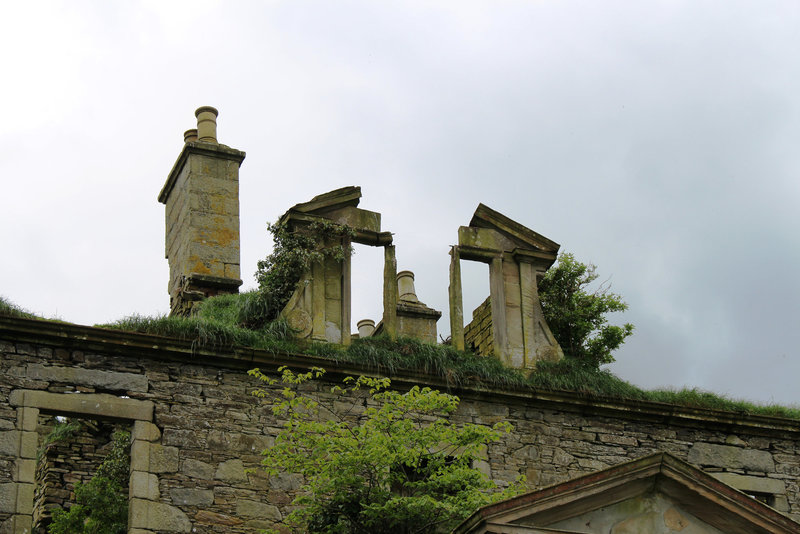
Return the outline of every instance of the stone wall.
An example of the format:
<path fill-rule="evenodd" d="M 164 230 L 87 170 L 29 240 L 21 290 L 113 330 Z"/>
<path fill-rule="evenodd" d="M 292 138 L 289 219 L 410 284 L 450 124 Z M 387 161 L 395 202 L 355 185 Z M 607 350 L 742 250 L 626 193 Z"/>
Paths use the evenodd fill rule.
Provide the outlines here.
<path fill-rule="evenodd" d="M 290 362 L 302 367 L 326 366 L 332 379 L 365 371 L 356 367 L 340 367 L 309 356 L 278 356 L 250 349 L 220 352 L 200 350 L 190 344 L 164 338 L 46 322 L 0 317 L 0 465 L 0 532 L 19 532 L 32 510 L 33 476 L 27 473 L 31 445 L 26 435 L 35 432 L 39 414 L 82 413 L 85 418 L 114 418 L 129 422 L 133 429 L 130 532 L 137 534 L 152 532 L 209 532 L 250 533 L 277 523 L 286 515 L 302 481 L 291 473 L 269 478 L 259 467 L 261 450 L 270 446 L 281 425 L 268 407 L 250 396 L 257 384 L 245 372 L 256 365 L 265 371 Z M 678 407 L 651 403 L 590 400 L 570 393 L 472 390 L 467 388 L 453 391 L 463 399 L 456 420 L 483 424 L 510 421 L 515 430 L 500 443 L 491 445 L 477 466 L 503 485 L 525 474 L 530 488 L 538 488 L 657 451 L 667 451 L 768 502 L 795 519 L 800 519 L 800 422 Z M 406 374 L 393 379 L 398 388 L 420 382 L 442 390 L 448 386 L 429 376 Z M 307 385 L 320 401 L 337 408 L 327 385 Z"/>
<path fill-rule="evenodd" d="M 491 305 L 491 298 L 487 296 L 487 299 L 473 311 L 472 315 L 473 319 L 464 329 L 465 344 L 476 354 L 483 356 L 488 356 L 492 355 L 493 351 L 494 340 L 492 332 Z"/>

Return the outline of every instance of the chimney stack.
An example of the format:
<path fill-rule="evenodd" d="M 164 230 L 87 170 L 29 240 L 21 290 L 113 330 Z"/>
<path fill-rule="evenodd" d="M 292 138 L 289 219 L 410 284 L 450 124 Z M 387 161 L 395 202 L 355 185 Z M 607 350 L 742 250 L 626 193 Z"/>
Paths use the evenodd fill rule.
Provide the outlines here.
<path fill-rule="evenodd" d="M 196 109 L 197 128 L 184 132 L 184 145 L 157 199 L 166 206 L 166 237 L 165 252 L 170 268 L 168 290 L 170 297 L 170 315 L 191 315 L 197 302 L 207 297 L 219 294 L 236 293 L 241 284 L 240 271 L 238 178 L 239 168 L 245 156 L 243 152 L 218 143 L 216 131 L 217 110 L 209 105 Z"/>

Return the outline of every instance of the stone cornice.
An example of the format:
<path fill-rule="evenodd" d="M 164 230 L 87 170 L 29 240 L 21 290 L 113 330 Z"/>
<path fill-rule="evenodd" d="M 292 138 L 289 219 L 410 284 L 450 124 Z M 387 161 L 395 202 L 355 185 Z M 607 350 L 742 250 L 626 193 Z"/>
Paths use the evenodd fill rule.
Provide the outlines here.
<path fill-rule="evenodd" d="M 168 337 L 52 321 L 0 316 L 0 339 L 20 343 L 40 344 L 58 348 L 113 355 L 191 363 L 246 370 L 255 367 L 267 368 L 288 365 L 306 368 L 314 366 L 325 368 L 331 377 L 377 373 L 374 368 L 349 362 L 334 362 L 330 359 L 304 354 L 280 353 L 244 347 L 211 349 L 204 347 L 198 348 L 191 342 Z M 666 404 L 659 402 L 592 397 L 573 392 L 528 389 L 524 388 L 502 389 L 483 386 L 452 386 L 439 377 L 402 369 L 392 376 L 393 383 L 400 387 L 418 384 L 451 392 L 466 400 L 500 402 L 513 406 L 549 409 L 589 415 L 612 417 L 646 423 L 666 424 L 731 432 L 745 432 L 764 436 L 800 435 L 800 421 L 784 418 Z"/>
<path fill-rule="evenodd" d="M 169 174 L 165 184 L 159 194 L 158 199 L 160 203 L 165 204 L 176 182 L 178 175 L 186 163 L 189 156 L 194 154 L 236 161 L 240 166 L 246 155 L 245 152 L 224 145 L 197 141 L 190 141 L 185 143 L 178 157 Z"/>

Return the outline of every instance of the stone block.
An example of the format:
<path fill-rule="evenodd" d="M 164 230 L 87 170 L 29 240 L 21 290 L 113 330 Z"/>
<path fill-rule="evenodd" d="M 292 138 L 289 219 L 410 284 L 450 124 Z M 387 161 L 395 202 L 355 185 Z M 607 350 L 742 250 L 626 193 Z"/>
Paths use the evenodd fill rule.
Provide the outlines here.
<path fill-rule="evenodd" d="M 33 531 L 32 528 L 32 515 L 16 515 L 12 517 L 12 521 L 11 532 L 14 534 L 29 534 Z"/>
<path fill-rule="evenodd" d="M 152 473 L 161 473 L 174 472 L 178 471 L 179 463 L 178 456 L 178 449 L 175 447 L 167 447 L 156 444 L 150 444 L 150 459 L 148 471 Z"/>
<path fill-rule="evenodd" d="M 130 469 L 133 471 L 139 471 L 148 472 L 150 469 L 150 443 L 140 440 L 134 440 L 131 446 L 131 460 Z"/>
<path fill-rule="evenodd" d="M 170 490 L 170 494 L 173 504 L 181 506 L 210 506 L 214 501 L 214 497 L 213 490 L 207 489 L 193 489 L 178 488 Z"/>
<path fill-rule="evenodd" d="M 189 477 L 206 480 L 210 480 L 214 478 L 215 470 L 213 466 L 205 462 L 192 459 L 187 459 L 183 461 L 181 472 Z"/>
<path fill-rule="evenodd" d="M 152 500 L 157 500 L 160 496 L 158 477 L 151 473 L 140 471 L 131 471 L 129 486 L 129 496 L 132 498 L 138 498 Z"/>
<path fill-rule="evenodd" d="M 26 406 L 49 410 L 59 413 L 73 414 L 83 416 L 104 416 L 119 419 L 144 420 L 152 420 L 153 410 L 153 402 L 134 399 L 117 397 L 113 395 L 96 393 L 88 394 L 64 394 L 33 390 L 15 390 L 10 397 L 10 404 L 17 406 Z"/>
<path fill-rule="evenodd" d="M 246 500 L 237 500 L 236 509 L 237 516 L 248 518 L 268 519 L 269 520 L 277 521 L 281 520 L 281 514 L 277 507 L 272 505 L 263 503 L 258 501 Z"/>
<path fill-rule="evenodd" d="M 27 369 L 27 377 L 31 379 L 97 387 L 110 390 L 146 392 L 148 388 L 148 381 L 145 375 L 119 372 L 85 369 L 74 367 L 46 366 L 39 364 L 28 364 Z"/>
<path fill-rule="evenodd" d="M 22 458 L 29 459 L 36 458 L 38 450 L 38 439 L 39 437 L 37 432 L 26 432 L 24 431 L 19 433 L 20 441 L 19 456 Z"/>
<path fill-rule="evenodd" d="M 758 477 L 726 472 L 719 472 L 715 473 L 710 473 L 711 476 L 743 492 L 748 493 L 783 494 L 786 492 L 785 483 L 780 480 L 764 477 Z"/>
<path fill-rule="evenodd" d="M 186 514 L 176 507 L 169 505 L 163 503 L 140 499 L 131 499 L 129 505 L 129 516 L 128 525 L 129 529 L 145 529 L 160 532 L 190 532 L 192 527 L 191 523 Z"/>
<path fill-rule="evenodd" d="M 16 513 L 21 514 L 33 514 L 33 505 L 35 484 L 31 483 L 17 483 Z"/>
<path fill-rule="evenodd" d="M 20 432 L 16 430 L 8 430 L 4 431 L 0 431 L 0 455 L 17 456 L 19 452 L 20 440 Z"/>
<path fill-rule="evenodd" d="M 161 433 L 157 426 L 147 421 L 135 421 L 133 426 L 132 437 L 133 440 L 141 440 L 151 442 L 155 442 L 159 440 L 161 436 Z"/>
<path fill-rule="evenodd" d="M 732 446 L 711 444 L 699 442 L 693 445 L 688 454 L 688 462 L 700 466 L 709 466 L 722 467 L 730 469 L 742 469 L 767 473 L 776 471 L 772 455 L 768 452 L 760 450 L 746 449 Z"/>
<path fill-rule="evenodd" d="M 38 424 L 39 409 L 28 407 L 19 407 L 17 410 L 17 428 L 24 431 L 36 431 Z"/>
<path fill-rule="evenodd" d="M 0 484 L 0 513 L 12 513 L 16 512 L 17 492 L 17 483 L 10 482 L 12 483 L 4 483 Z"/>
<path fill-rule="evenodd" d="M 239 459 L 233 459 L 220 463 L 215 473 L 214 478 L 225 482 L 234 483 L 247 481 L 247 477 L 244 468 L 243 462 Z"/>
<path fill-rule="evenodd" d="M 15 463 L 15 481 L 19 482 L 34 483 L 35 479 L 36 462 L 32 459 L 28 459 L 18 458 Z"/>

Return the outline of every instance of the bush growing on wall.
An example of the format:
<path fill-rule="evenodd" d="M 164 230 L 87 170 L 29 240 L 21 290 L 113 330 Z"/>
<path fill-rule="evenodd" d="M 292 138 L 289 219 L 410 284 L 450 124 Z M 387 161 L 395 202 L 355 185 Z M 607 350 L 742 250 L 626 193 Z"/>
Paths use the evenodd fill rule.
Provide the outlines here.
<path fill-rule="evenodd" d="M 270 474 L 289 472 L 302 474 L 305 480 L 304 493 L 293 501 L 294 508 L 286 523 L 297 532 L 333 534 L 402 534 L 446 532 L 482 505 L 512 496 L 521 490 L 519 483 L 502 491 L 472 464 L 486 445 L 499 440 L 510 428 L 509 423 L 499 423 L 492 427 L 469 424 L 459 426 L 448 420 L 459 404 L 458 397 L 416 386 L 404 393 L 389 390 L 390 380 L 365 377 L 345 379 L 344 385 L 332 388 L 337 404 L 352 405 L 346 414 L 330 409 L 310 396 L 298 394 L 296 387 L 324 374 L 320 368 L 301 375 L 282 367 L 281 388 L 277 381 L 255 369 L 250 372 L 271 388 L 256 391 L 259 396 L 272 398 L 274 413 L 287 419 L 273 447 L 264 451 L 263 465 Z"/>

